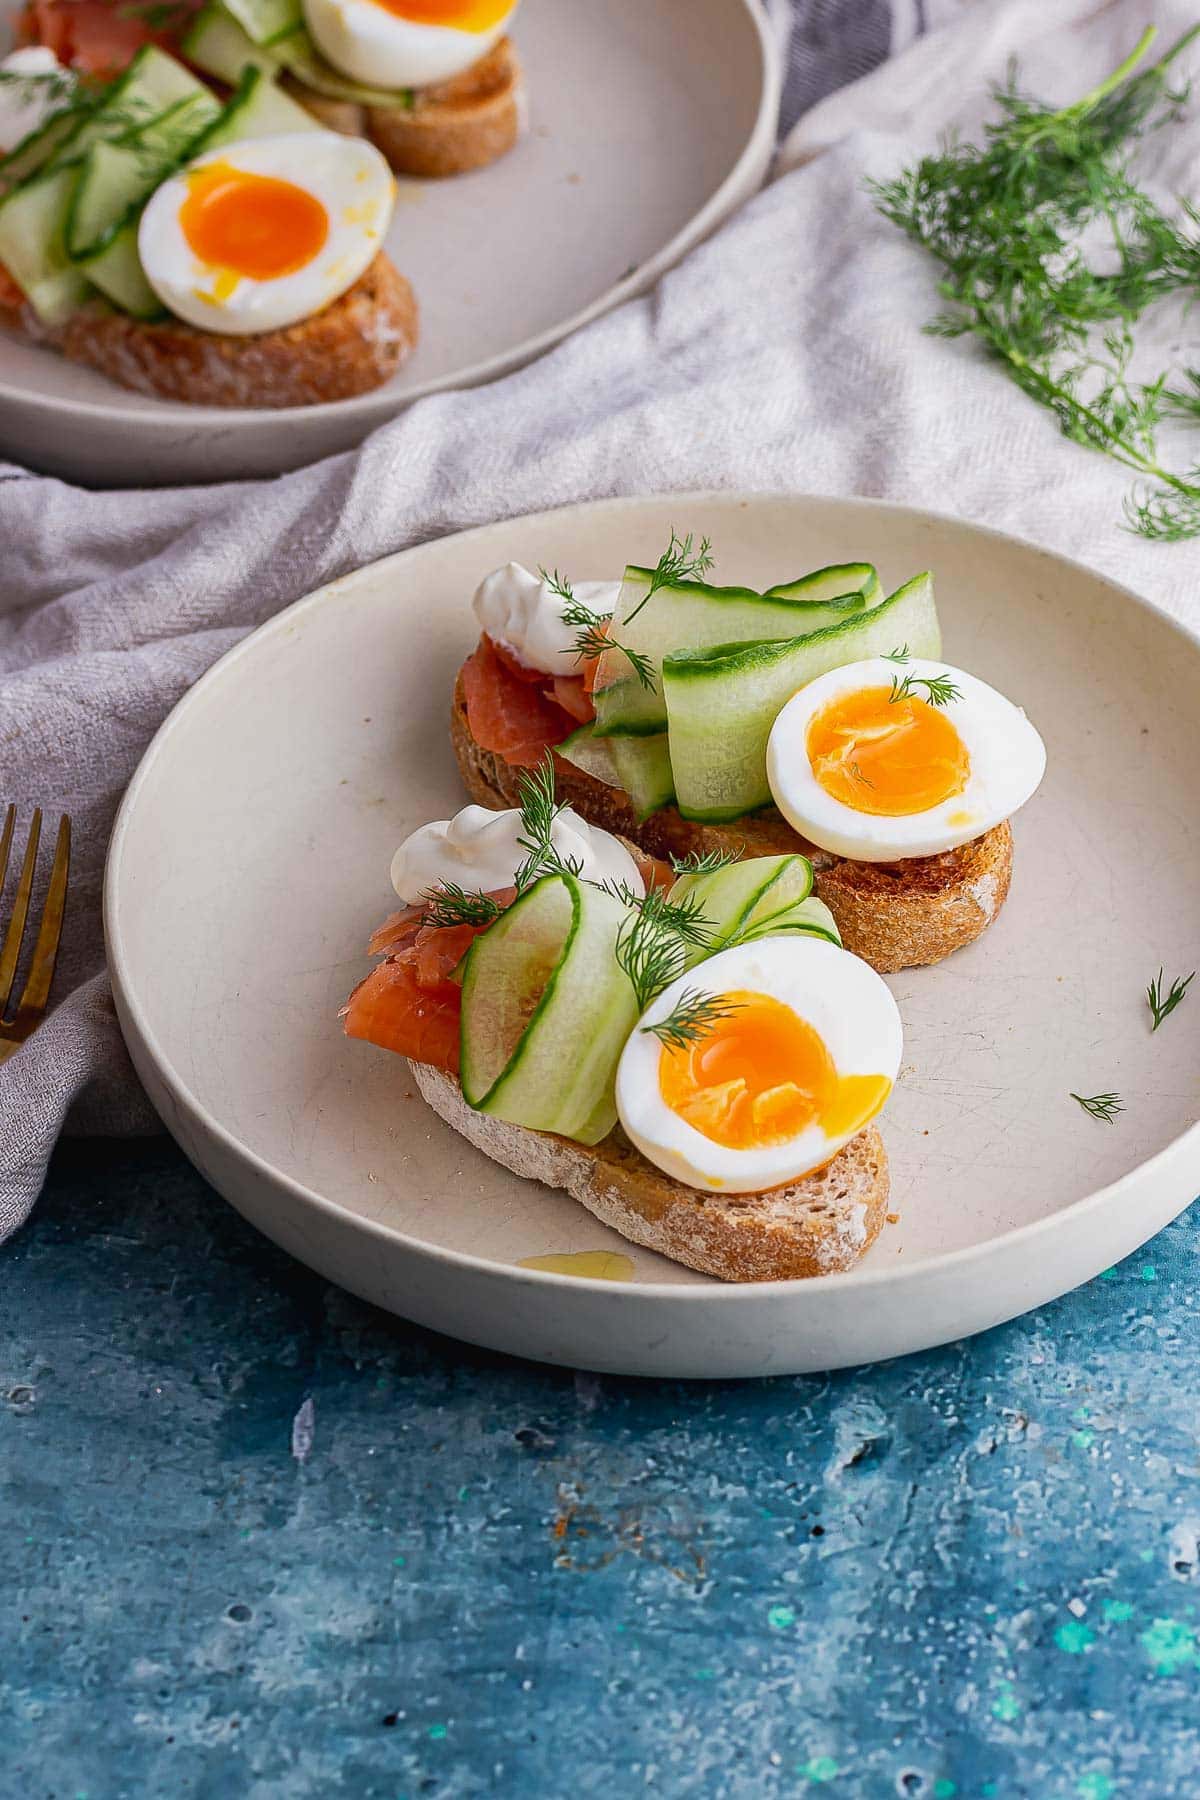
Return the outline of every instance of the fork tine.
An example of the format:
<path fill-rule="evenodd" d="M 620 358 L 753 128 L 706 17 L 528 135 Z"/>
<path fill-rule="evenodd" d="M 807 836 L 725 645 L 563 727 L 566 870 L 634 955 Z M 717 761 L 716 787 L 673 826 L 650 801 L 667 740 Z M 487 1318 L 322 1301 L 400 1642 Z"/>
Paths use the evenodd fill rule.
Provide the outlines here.
<path fill-rule="evenodd" d="M 32 1027 L 33 1017 L 44 1012 L 52 983 L 64 918 L 70 863 L 71 839 L 70 819 L 64 814 L 60 818 L 51 876 L 27 981 L 17 1009 L 23 1021 Z"/>
<path fill-rule="evenodd" d="M 40 809 L 34 809 L 12 915 L 0 955 L 0 1019 L 4 1018 L 14 981 L 30 904 L 42 817 Z"/>
<path fill-rule="evenodd" d="M 16 804 L 11 804 L 7 807 L 3 828 L 0 832 L 0 893 L 2 891 L 6 876 L 16 817 Z"/>

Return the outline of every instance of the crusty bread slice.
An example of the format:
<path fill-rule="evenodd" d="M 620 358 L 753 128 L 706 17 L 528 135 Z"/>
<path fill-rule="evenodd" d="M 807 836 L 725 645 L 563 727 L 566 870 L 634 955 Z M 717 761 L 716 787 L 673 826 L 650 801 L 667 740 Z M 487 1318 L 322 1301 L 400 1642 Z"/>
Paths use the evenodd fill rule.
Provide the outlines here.
<path fill-rule="evenodd" d="M 588 1148 L 565 1138 L 516 1126 L 473 1110 L 464 1099 L 458 1081 L 441 1070 L 415 1062 L 410 1065 L 422 1095 L 438 1115 L 477 1148 L 515 1174 L 567 1191 L 598 1219 L 628 1239 L 697 1270 L 727 1281 L 778 1281 L 845 1272 L 875 1240 L 883 1226 L 889 1189 L 888 1160 L 876 1127 L 866 1127 L 824 1167 L 791 1184 L 760 1193 L 719 1195 L 683 1186 L 654 1168 L 617 1128 L 599 1145 Z"/>
<path fill-rule="evenodd" d="M 71 316 L 62 326 L 46 328 L 25 302 L 0 300 L 0 324 L 56 349 L 71 360 L 94 369 L 126 387 L 166 399 L 210 406 L 279 408 L 339 400 L 368 391 L 386 382 L 415 347 L 418 333 L 417 305 L 410 285 L 381 252 L 356 284 L 321 312 L 290 327 L 251 336 L 208 334 L 178 320 L 140 321 L 96 303 Z"/>
<path fill-rule="evenodd" d="M 525 105 L 522 70 L 512 41 L 505 37 L 467 71 L 447 82 L 415 91 L 412 104 L 369 108 L 320 96 L 289 76 L 283 84 L 290 95 L 334 131 L 371 138 L 398 174 L 441 179 L 489 165 L 514 146 L 523 128 Z"/>
<path fill-rule="evenodd" d="M 633 840 L 650 853 L 663 858 L 731 847 L 751 856 L 803 851 L 814 863 L 816 891 L 833 913 L 845 946 L 883 973 L 937 962 L 980 936 L 1001 909 L 1010 887 L 1013 836 L 1008 821 L 954 852 L 889 864 L 862 863 L 836 858 L 805 842 L 773 808 L 730 825 L 706 826 L 683 819 L 675 807 L 666 807 L 638 822 L 625 795 L 555 755 L 557 794 L 591 823 Z M 461 676 L 456 685 L 451 712 L 451 739 L 464 784 L 475 802 L 496 808 L 517 805 L 520 772 L 478 745 L 470 730 Z"/>

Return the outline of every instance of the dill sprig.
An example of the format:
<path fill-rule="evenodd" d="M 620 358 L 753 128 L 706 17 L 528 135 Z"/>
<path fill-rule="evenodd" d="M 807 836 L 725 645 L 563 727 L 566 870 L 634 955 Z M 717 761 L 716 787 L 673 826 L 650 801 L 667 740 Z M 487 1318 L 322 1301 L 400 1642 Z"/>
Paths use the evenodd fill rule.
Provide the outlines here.
<path fill-rule="evenodd" d="M 672 527 L 669 544 L 660 557 L 653 571 L 645 594 L 623 621 L 627 625 L 662 587 L 675 585 L 681 582 L 700 579 L 712 569 L 711 541 L 706 537 L 702 538 L 698 551 L 693 549 L 693 537 L 690 532 L 681 540 Z"/>
<path fill-rule="evenodd" d="M 1195 976 L 1195 970 L 1185 978 L 1175 978 L 1164 998 L 1162 990 L 1164 972 L 1162 966 L 1146 991 L 1147 1001 L 1153 1017 L 1152 1032 L 1157 1030 L 1164 1020 L 1182 1001 Z"/>
<path fill-rule="evenodd" d="M 905 698 L 916 697 L 915 689 L 921 687 L 925 689 L 928 702 L 931 706 L 941 707 L 961 698 L 961 691 L 947 673 L 929 678 L 922 678 L 911 672 L 903 677 L 893 677 L 888 703 L 895 703 Z"/>
<path fill-rule="evenodd" d="M 640 1013 L 686 968 L 691 947 L 706 947 L 711 938 L 711 923 L 704 916 L 697 901 L 671 902 L 657 890 L 652 890 L 634 904 L 618 932 L 615 949 L 616 960 L 631 981 Z"/>
<path fill-rule="evenodd" d="M 611 648 L 621 652 L 629 661 L 640 684 L 651 691 L 656 687 L 653 663 L 648 657 L 621 644 L 612 636 L 610 630 L 612 615 L 597 613 L 578 600 L 569 581 L 555 569 L 552 574 L 539 566 L 539 575 L 549 589 L 564 601 L 562 616 L 564 623 L 575 629 L 576 634 L 569 654 L 579 659 L 590 661 Z"/>
<path fill-rule="evenodd" d="M 1086 1097 L 1071 1091 L 1070 1096 L 1092 1117 L 1105 1122 L 1114 1122 L 1116 1115 L 1124 1110 L 1118 1094 L 1112 1092 Z"/>
<path fill-rule="evenodd" d="M 670 862 L 676 876 L 687 874 L 703 875 L 718 872 L 740 860 L 740 851 L 720 849 L 715 849 L 702 853 L 693 851 L 680 858 L 672 856 Z"/>
<path fill-rule="evenodd" d="M 908 644 L 906 643 L 885 654 L 883 659 L 903 664 L 911 659 L 911 654 Z"/>
<path fill-rule="evenodd" d="M 563 858 L 554 844 L 552 835 L 555 822 L 566 807 L 556 802 L 552 752 L 547 750 L 537 767 L 522 772 L 518 785 L 521 828 L 517 842 L 526 855 L 513 878 L 518 895 L 547 874 L 568 874 L 578 877 L 583 869 L 579 858 Z"/>
<path fill-rule="evenodd" d="M 505 910 L 501 904 L 485 893 L 471 892 L 452 882 L 440 887 L 427 890 L 419 899 L 425 910 L 423 924 L 435 928 L 453 928 L 465 925 L 484 927 L 493 923 Z"/>
<path fill-rule="evenodd" d="M 656 1036 L 666 1047 L 683 1051 L 710 1034 L 722 1019 L 739 1010 L 743 1002 L 689 988 L 683 990 L 670 1013 L 658 1023 L 640 1027 L 642 1033 Z"/>
<path fill-rule="evenodd" d="M 1080 100 L 1055 112 L 1020 91 L 1012 68 L 1006 85 L 993 91 L 1000 117 L 986 127 L 983 146 L 949 143 L 890 181 L 869 184 L 879 210 L 942 264 L 940 291 L 949 306 L 926 327 L 934 336 L 973 336 L 1023 390 L 1053 412 L 1065 436 L 1110 456 L 1141 478 L 1124 505 L 1128 528 L 1151 539 L 1174 541 L 1200 534 L 1200 464 L 1181 473 L 1163 467 L 1156 444 L 1163 417 L 1191 413 L 1190 397 L 1164 374 L 1146 383 L 1133 378 L 1134 324 L 1151 305 L 1171 295 L 1188 297 L 1200 283 L 1200 214 L 1185 201 L 1178 219 L 1169 218 L 1135 182 L 1129 160 L 1140 137 L 1177 117 L 1188 91 L 1170 84 L 1171 64 L 1200 32 L 1198 24 L 1152 65 L 1138 69 L 1157 32 L 1151 26 L 1121 66 Z"/>

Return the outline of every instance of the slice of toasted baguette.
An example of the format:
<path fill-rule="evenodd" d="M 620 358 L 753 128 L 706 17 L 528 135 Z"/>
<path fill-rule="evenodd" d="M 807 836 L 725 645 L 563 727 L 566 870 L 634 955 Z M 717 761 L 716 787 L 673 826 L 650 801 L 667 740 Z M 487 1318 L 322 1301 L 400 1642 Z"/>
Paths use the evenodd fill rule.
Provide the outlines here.
<path fill-rule="evenodd" d="M 461 174 L 490 164 L 514 146 L 524 126 L 525 104 L 522 70 L 512 41 L 506 37 L 468 70 L 450 81 L 414 91 L 412 104 L 369 108 L 320 96 L 289 76 L 283 83 L 288 93 L 334 131 L 371 138 L 397 173 L 418 177 L 441 178 Z"/>
<path fill-rule="evenodd" d="M 414 348 L 418 333 L 417 305 L 410 285 L 382 252 L 353 286 L 321 312 L 292 326 L 252 336 L 208 334 L 178 320 L 141 321 L 98 304 L 77 312 L 56 328 L 45 327 L 26 303 L 0 301 L 0 324 L 56 349 L 71 360 L 94 369 L 126 387 L 166 399 L 210 406 L 280 408 L 339 400 L 374 389 L 389 379 Z"/>
<path fill-rule="evenodd" d="M 565 1138 L 516 1126 L 473 1110 L 464 1099 L 458 1081 L 441 1070 L 415 1062 L 410 1064 L 421 1094 L 443 1120 L 493 1160 L 518 1175 L 566 1191 L 605 1224 L 628 1239 L 694 1269 L 727 1281 L 778 1281 L 845 1272 L 875 1240 L 883 1226 L 889 1189 L 888 1162 L 880 1134 L 873 1125 L 862 1130 L 824 1167 L 788 1185 L 759 1193 L 719 1195 L 683 1186 L 660 1172 L 642 1156 L 617 1127 L 599 1146 L 583 1146 Z"/>
<path fill-rule="evenodd" d="M 773 808 L 721 827 L 687 821 L 671 806 L 638 821 L 625 795 L 555 755 L 557 795 L 591 823 L 630 839 L 652 854 L 664 858 L 731 848 L 751 857 L 801 851 L 813 860 L 816 892 L 832 911 L 845 946 L 883 973 L 937 962 L 979 937 L 1001 909 L 1010 887 L 1013 847 L 1008 821 L 958 850 L 884 865 L 838 859 L 805 842 Z M 502 808 L 518 804 L 520 772 L 480 746 L 471 734 L 461 677 L 456 685 L 451 712 L 451 740 L 464 784 L 474 802 Z"/>

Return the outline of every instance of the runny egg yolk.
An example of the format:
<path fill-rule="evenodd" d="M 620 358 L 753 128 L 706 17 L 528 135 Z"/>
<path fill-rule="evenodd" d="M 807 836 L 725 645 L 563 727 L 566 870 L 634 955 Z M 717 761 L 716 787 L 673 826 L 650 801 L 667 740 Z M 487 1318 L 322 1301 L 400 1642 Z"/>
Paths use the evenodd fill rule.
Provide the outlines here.
<path fill-rule="evenodd" d="M 769 995 L 737 990 L 721 997 L 730 1009 L 707 1034 L 685 1048 L 664 1047 L 659 1063 L 659 1085 L 663 1100 L 674 1113 L 706 1137 L 729 1149 L 746 1150 L 786 1143 L 816 1122 L 832 1138 L 854 1132 L 875 1115 L 883 1105 L 892 1084 L 883 1075 L 839 1075 L 821 1036 L 790 1007 Z"/>
<path fill-rule="evenodd" d="M 375 0 L 395 16 L 413 23 L 451 28 L 472 33 L 483 33 L 499 23 L 512 8 L 513 0 Z"/>
<path fill-rule="evenodd" d="M 831 797 L 857 812 L 883 816 L 920 814 L 964 792 L 971 770 L 967 748 L 947 715 L 915 694 L 893 699 L 891 689 L 881 686 L 844 694 L 828 703 L 810 720 L 805 747 L 816 782 Z"/>
<path fill-rule="evenodd" d="M 286 276 L 306 267 L 321 252 L 330 231 L 327 210 L 309 191 L 285 180 L 238 169 L 224 161 L 215 161 L 192 172 L 188 178 L 188 194 L 179 211 L 180 225 L 190 249 L 203 264 L 242 277 L 264 282 Z"/>

